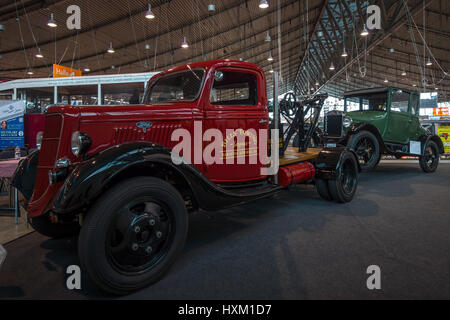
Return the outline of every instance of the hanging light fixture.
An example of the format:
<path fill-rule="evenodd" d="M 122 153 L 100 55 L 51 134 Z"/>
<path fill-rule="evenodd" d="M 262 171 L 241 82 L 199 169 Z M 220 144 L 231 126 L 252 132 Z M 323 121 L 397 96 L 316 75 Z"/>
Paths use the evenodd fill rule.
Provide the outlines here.
<path fill-rule="evenodd" d="M 155 17 L 155 16 L 152 11 L 151 8 L 150 2 L 148 5 L 148 9 L 145 14 L 145 18 L 150 19 L 154 19 Z"/>
<path fill-rule="evenodd" d="M 369 34 L 369 33 L 365 24 L 364 23 L 364 28 L 362 32 L 361 31 L 361 36 L 368 36 Z"/>
<path fill-rule="evenodd" d="M 189 45 L 186 38 L 185 36 L 181 44 L 181 47 L 185 49 L 189 47 Z"/>
<path fill-rule="evenodd" d="M 427 66 L 431 66 L 432 64 L 432 63 L 429 57 L 428 56 L 428 60 L 426 64 Z"/>
<path fill-rule="evenodd" d="M 319 81 L 316 81 L 315 85 L 318 86 L 319 86 Z"/>
<path fill-rule="evenodd" d="M 384 83 L 388 83 L 389 82 L 387 78 L 385 78 Z"/>
<path fill-rule="evenodd" d="M 406 76 L 407 74 L 404 68 L 401 74 L 402 76 Z"/>
<path fill-rule="evenodd" d="M 41 50 L 42 49 L 38 48 L 38 51 L 35 56 L 38 58 L 43 58 L 43 56 L 41 52 Z"/>
<path fill-rule="evenodd" d="M 344 45 L 343 51 L 341 55 L 343 57 L 347 57 L 348 55 L 346 51 L 346 49 Z"/>
<path fill-rule="evenodd" d="M 261 0 L 259 4 L 259 8 L 264 9 L 268 8 L 269 6 L 269 4 L 267 0 Z"/>
<path fill-rule="evenodd" d="M 50 15 L 50 18 L 47 23 L 48 26 L 53 28 L 57 27 L 57 24 L 55 20 L 54 19 L 54 15 L 52 12 Z"/>
<path fill-rule="evenodd" d="M 211 3 L 211 4 L 208 5 L 208 12 L 214 12 L 215 10 L 215 5 Z"/>
<path fill-rule="evenodd" d="M 267 59 L 269 61 L 273 61 L 274 60 L 270 52 L 269 55 Z"/>
<path fill-rule="evenodd" d="M 265 42 L 270 42 L 271 40 L 271 38 L 268 30 L 266 34 Z"/>
<path fill-rule="evenodd" d="M 414 87 L 418 86 L 414 83 L 413 86 Z"/>
<path fill-rule="evenodd" d="M 86 65 L 86 67 L 84 69 L 85 72 L 90 72 L 90 69 L 88 65 Z"/>
<path fill-rule="evenodd" d="M 29 75 L 33 75 L 34 74 L 32 70 L 33 69 L 29 69 L 27 73 Z"/>
<path fill-rule="evenodd" d="M 146 44 L 145 47 L 146 50 L 150 50 L 150 44 Z"/>
<path fill-rule="evenodd" d="M 111 54 L 115 53 L 115 51 L 112 45 L 112 42 L 110 42 L 110 45 L 107 51 L 107 52 Z"/>
<path fill-rule="evenodd" d="M 332 62 L 329 68 L 329 70 L 335 70 L 335 66 L 334 66 L 333 62 Z"/>

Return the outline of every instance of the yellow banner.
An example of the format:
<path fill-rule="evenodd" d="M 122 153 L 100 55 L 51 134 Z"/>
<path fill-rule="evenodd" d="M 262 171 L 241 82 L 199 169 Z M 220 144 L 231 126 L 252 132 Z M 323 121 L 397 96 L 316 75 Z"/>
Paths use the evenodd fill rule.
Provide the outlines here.
<path fill-rule="evenodd" d="M 62 65 L 53 64 L 53 77 L 56 78 L 69 77 L 82 76 L 82 72 L 80 70 L 69 68 L 71 67 L 60 66 Z"/>
<path fill-rule="evenodd" d="M 450 132 L 450 126 L 440 126 L 437 128 L 438 134 L 438 135 L 441 139 L 443 143 L 444 147 L 444 152 L 446 153 L 450 153 L 450 136 L 449 138 Z"/>

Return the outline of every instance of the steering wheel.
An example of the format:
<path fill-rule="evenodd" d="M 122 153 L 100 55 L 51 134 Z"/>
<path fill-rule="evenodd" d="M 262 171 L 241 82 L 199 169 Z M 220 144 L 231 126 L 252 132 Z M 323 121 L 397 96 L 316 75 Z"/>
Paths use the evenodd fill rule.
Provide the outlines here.
<path fill-rule="evenodd" d="M 282 100 L 280 102 L 280 111 L 283 116 L 289 119 L 293 120 L 295 113 L 296 115 L 297 105 L 297 100 L 295 94 L 291 92 L 287 93 L 286 93 Z"/>

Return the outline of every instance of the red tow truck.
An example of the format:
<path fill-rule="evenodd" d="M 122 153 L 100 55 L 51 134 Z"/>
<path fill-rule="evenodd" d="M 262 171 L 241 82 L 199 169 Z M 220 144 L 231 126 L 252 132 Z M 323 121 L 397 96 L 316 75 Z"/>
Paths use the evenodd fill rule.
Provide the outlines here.
<path fill-rule="evenodd" d="M 308 148 L 312 133 L 317 125 L 318 113 L 305 125 L 304 116 L 308 110 L 320 110 L 326 96 L 310 97 L 294 106 L 297 111 L 281 147 L 268 150 L 271 154 L 269 160 L 261 161 L 258 157 L 267 149 L 270 126 L 277 126 L 275 122 L 270 123 L 266 90 L 266 78 L 262 69 L 248 62 L 225 60 L 218 60 L 190 64 L 171 69 L 155 76 L 149 81 L 142 104 L 122 106 L 84 106 L 54 105 L 46 110 L 44 131 L 36 137 L 39 149 L 20 162 L 12 183 L 22 193 L 30 224 L 41 234 L 55 238 L 79 234 L 78 253 L 82 267 L 102 290 L 115 294 L 124 294 L 135 291 L 159 280 L 174 262 L 184 246 L 188 228 L 188 213 L 197 210 L 216 210 L 271 196 L 298 183 L 314 183 L 323 199 L 343 203 L 351 201 L 357 188 L 357 179 L 360 169 L 354 152 L 344 147 L 326 148 Z M 294 133 L 299 134 L 300 147 L 291 147 L 289 143 Z M 275 168 L 271 174 L 269 167 Z"/>

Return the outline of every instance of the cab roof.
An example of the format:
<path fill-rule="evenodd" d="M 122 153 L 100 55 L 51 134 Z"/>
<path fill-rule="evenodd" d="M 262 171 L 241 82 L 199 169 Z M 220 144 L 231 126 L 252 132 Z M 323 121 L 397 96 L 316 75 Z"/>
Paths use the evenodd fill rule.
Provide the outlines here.
<path fill-rule="evenodd" d="M 264 71 L 260 67 L 255 64 L 248 62 L 244 61 L 225 59 L 220 60 L 213 60 L 197 62 L 179 66 L 172 68 L 160 73 L 151 79 L 170 73 L 180 71 L 191 69 L 195 69 L 202 68 L 208 70 L 214 67 L 239 67 L 256 70 L 257 71 L 264 75 Z"/>

